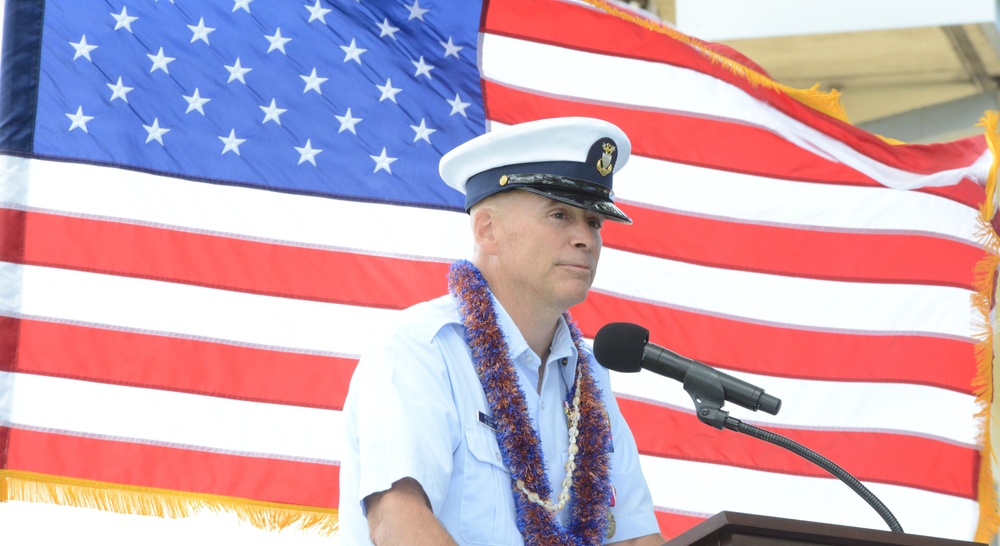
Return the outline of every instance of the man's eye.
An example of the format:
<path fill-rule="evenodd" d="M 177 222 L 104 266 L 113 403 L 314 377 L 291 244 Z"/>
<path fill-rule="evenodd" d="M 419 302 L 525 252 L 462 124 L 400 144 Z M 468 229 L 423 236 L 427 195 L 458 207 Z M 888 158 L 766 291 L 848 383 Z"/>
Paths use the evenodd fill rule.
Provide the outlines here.
<path fill-rule="evenodd" d="M 589 221 L 591 227 L 598 230 L 602 228 L 603 222 L 600 220 L 594 219 Z"/>

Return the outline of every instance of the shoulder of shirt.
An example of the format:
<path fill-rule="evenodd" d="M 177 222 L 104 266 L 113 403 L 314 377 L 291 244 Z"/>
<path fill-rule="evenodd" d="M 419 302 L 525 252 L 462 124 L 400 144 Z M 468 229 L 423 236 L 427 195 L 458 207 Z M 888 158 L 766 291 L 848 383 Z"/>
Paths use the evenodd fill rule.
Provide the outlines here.
<path fill-rule="evenodd" d="M 398 336 L 413 337 L 422 341 L 428 341 L 435 337 L 441 329 L 449 325 L 461 325 L 461 318 L 458 311 L 458 302 L 452 295 L 448 294 L 420 303 L 403 310 L 400 314 L 393 333 Z"/>

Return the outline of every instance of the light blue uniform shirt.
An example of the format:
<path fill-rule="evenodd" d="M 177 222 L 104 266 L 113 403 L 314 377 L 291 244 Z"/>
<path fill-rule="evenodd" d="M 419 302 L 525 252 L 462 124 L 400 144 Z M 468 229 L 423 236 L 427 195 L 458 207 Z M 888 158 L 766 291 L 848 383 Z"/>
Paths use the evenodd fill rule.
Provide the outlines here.
<path fill-rule="evenodd" d="M 345 451 L 340 473 L 339 533 L 345 545 L 371 544 L 362 500 L 370 494 L 387 490 L 398 480 L 409 476 L 421 484 L 438 519 L 459 545 L 520 545 L 524 542 L 517 529 L 510 473 L 502 461 L 494 430 L 482 422 L 480 415 L 492 416 L 466 343 L 456 299 L 449 295 L 409 308 L 384 346 L 363 357 L 354 374 L 344 408 Z M 494 297 L 501 328 L 505 334 L 530 416 L 539 435 L 554 501 L 562 489 L 568 443 L 564 401 L 574 378 L 577 356 L 567 325 L 560 319 L 545 368 L 542 387 L 538 394 L 539 359 Z M 649 491 L 640 468 L 635 442 L 613 396 L 607 372 L 590 353 L 591 367 L 611 421 L 614 450 L 611 460 L 611 479 L 616 491 L 616 506 L 611 509 L 616 522 L 616 533 L 605 542 L 615 542 L 659 532 Z M 565 525 L 571 515 L 571 503 L 556 516 Z"/>

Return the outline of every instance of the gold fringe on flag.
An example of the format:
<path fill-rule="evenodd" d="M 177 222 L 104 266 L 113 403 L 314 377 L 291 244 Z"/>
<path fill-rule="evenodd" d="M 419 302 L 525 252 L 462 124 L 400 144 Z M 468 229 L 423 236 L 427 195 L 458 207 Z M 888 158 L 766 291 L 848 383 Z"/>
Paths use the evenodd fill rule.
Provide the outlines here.
<path fill-rule="evenodd" d="M 215 513 L 229 513 L 258 528 L 266 530 L 282 530 L 288 528 L 307 530 L 323 535 L 333 535 L 338 527 L 337 510 L 285 504 L 222 496 L 125 485 L 12 470 L 0 470 L 0 502 L 11 501 L 40 502 L 66 506 L 92 508 L 116 513 L 174 518 L 190 517 L 206 509 Z"/>
<path fill-rule="evenodd" d="M 982 206 L 981 212 L 987 222 L 991 221 L 995 213 L 995 195 L 997 179 L 998 166 L 1000 166 L 1000 157 L 998 157 L 998 141 L 1000 141 L 1000 134 L 998 134 L 998 124 L 1000 124 L 1000 114 L 996 111 L 987 111 L 977 125 L 984 128 L 986 141 L 993 158 L 985 186 L 985 201 Z M 989 231 L 995 235 L 994 230 L 990 227 Z M 995 254 L 996 247 L 992 247 Z"/>
<path fill-rule="evenodd" d="M 987 111 L 978 125 L 984 127 L 985 139 L 993 157 L 985 187 L 985 198 L 980 207 L 978 237 L 988 255 L 977 264 L 975 272 L 973 303 L 981 315 L 980 330 L 976 336 L 979 341 L 975 349 L 978 365 L 973 387 L 980 409 L 977 418 L 981 421 L 980 442 L 982 446 L 978 487 L 980 514 L 979 525 L 975 538 L 977 542 L 989 542 L 995 537 L 1000 526 L 1000 511 L 993 471 L 996 456 L 992 441 L 991 423 L 995 383 L 993 375 L 995 358 L 993 322 L 992 318 L 996 303 L 997 275 L 1000 270 L 1000 237 L 991 224 L 995 214 L 995 194 L 1000 157 L 997 153 L 1000 136 L 998 129 L 1000 122 L 1000 112 Z"/>

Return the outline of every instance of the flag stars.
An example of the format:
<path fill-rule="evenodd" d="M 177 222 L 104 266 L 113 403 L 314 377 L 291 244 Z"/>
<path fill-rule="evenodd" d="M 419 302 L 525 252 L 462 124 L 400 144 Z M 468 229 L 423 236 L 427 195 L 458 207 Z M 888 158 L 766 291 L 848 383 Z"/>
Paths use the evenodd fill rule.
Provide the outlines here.
<path fill-rule="evenodd" d="M 281 126 L 280 115 L 286 112 L 288 109 L 277 108 L 275 99 L 273 97 L 269 106 L 259 106 L 265 114 L 262 124 L 266 123 L 269 121 L 274 121 L 277 125 Z"/>
<path fill-rule="evenodd" d="M 430 79 L 431 79 L 430 71 L 434 69 L 434 66 L 426 63 L 423 56 L 421 56 L 418 61 L 410 61 L 416 68 L 416 73 L 413 75 L 416 77 L 423 75 Z"/>
<path fill-rule="evenodd" d="M 81 57 L 83 57 L 92 62 L 90 54 L 92 51 L 98 48 L 98 46 L 89 44 L 87 42 L 84 34 L 78 43 L 68 42 L 74 48 L 75 52 L 73 59 L 74 61 Z"/>
<path fill-rule="evenodd" d="M 124 86 L 122 82 L 122 78 L 119 76 L 116 84 L 106 84 L 108 88 L 112 90 L 112 95 L 108 102 L 112 102 L 117 99 L 124 100 L 122 101 L 128 104 L 127 93 L 133 90 L 133 88 Z"/>
<path fill-rule="evenodd" d="M 391 169 L 390 165 L 399 158 L 388 157 L 384 146 L 379 156 L 370 155 L 370 157 L 375 163 L 375 168 L 373 173 L 377 173 L 378 171 L 383 170 L 390 174 L 391 174 Z"/>
<path fill-rule="evenodd" d="M 196 41 L 200 40 L 210 46 L 208 35 L 216 30 L 215 28 L 205 26 L 203 16 L 199 21 L 198 25 L 187 25 L 189 29 L 194 33 L 189 43 L 193 43 Z"/>
<path fill-rule="evenodd" d="M 409 12 L 408 20 L 417 19 L 424 22 L 423 15 L 429 11 L 428 9 L 424 9 L 419 6 L 419 0 L 415 0 L 412 5 L 407 5 L 406 8 Z"/>
<path fill-rule="evenodd" d="M 249 5 L 253 0 L 234 0 L 234 6 L 231 12 L 235 12 L 239 9 L 243 9 L 245 12 L 250 13 Z"/>
<path fill-rule="evenodd" d="M 386 17 L 381 24 L 377 24 L 380 30 L 380 38 L 387 36 L 395 40 L 397 38 L 393 35 L 401 29 L 394 27 L 389 23 Z"/>
<path fill-rule="evenodd" d="M 133 33 L 130 25 L 138 19 L 138 17 L 130 16 L 128 15 L 126 7 L 124 5 L 120 14 L 111 13 L 110 15 L 116 20 L 116 24 L 114 28 L 115 31 L 124 28 L 129 32 Z"/>
<path fill-rule="evenodd" d="M 201 97 L 198 87 L 196 88 L 192 96 L 182 96 L 189 103 L 185 113 L 189 113 L 196 110 L 204 116 L 205 114 L 203 107 L 206 103 L 211 101 L 211 99 Z"/>
<path fill-rule="evenodd" d="M 386 84 L 382 86 L 376 85 L 376 86 L 381 92 L 379 102 L 383 102 L 387 99 L 393 102 L 399 104 L 396 100 L 395 95 L 401 92 L 402 88 L 396 88 L 392 87 L 391 82 L 391 78 L 387 78 Z"/>
<path fill-rule="evenodd" d="M 161 136 L 170 131 L 170 129 L 160 127 L 158 123 L 158 118 L 154 118 L 154 122 L 151 126 L 147 125 L 143 125 L 143 127 L 147 132 L 147 137 L 145 142 L 148 143 L 154 140 L 161 144 L 162 147 L 164 143 Z"/>
<path fill-rule="evenodd" d="M 306 84 L 303 93 L 313 90 L 322 96 L 320 85 L 328 80 L 328 78 L 323 78 L 318 76 L 314 66 L 310 75 L 309 76 L 301 75 L 300 76 Z"/>
<path fill-rule="evenodd" d="M 311 139 L 308 139 L 304 147 L 295 147 L 295 149 L 300 155 L 298 163 L 300 165 L 304 162 L 308 161 L 310 163 L 314 166 L 316 166 L 315 156 L 324 150 L 311 148 Z"/>
<path fill-rule="evenodd" d="M 77 112 L 73 114 L 68 113 L 64 114 L 71 120 L 71 125 L 68 131 L 71 131 L 78 128 L 82 129 L 84 133 L 89 133 L 86 124 L 94 118 L 93 116 L 87 116 L 83 114 L 82 106 L 79 106 Z"/>
<path fill-rule="evenodd" d="M 471 105 L 471 103 L 463 102 L 457 93 L 454 100 L 446 100 L 451 105 L 452 109 L 450 113 L 450 117 L 456 114 L 460 114 L 464 117 L 468 117 L 465 111 L 466 108 Z"/>
<path fill-rule="evenodd" d="M 270 45 L 267 51 L 269 53 L 275 50 L 279 50 L 283 54 L 287 55 L 284 46 L 292 40 L 281 35 L 280 26 L 276 31 L 274 35 L 270 36 L 265 35 L 265 38 L 269 41 Z"/>
<path fill-rule="evenodd" d="M 351 108 L 348 108 L 346 114 L 343 116 L 335 116 L 340 123 L 340 127 L 338 133 L 348 130 L 356 135 L 356 131 L 355 127 L 363 118 L 354 118 L 352 115 Z"/>
<path fill-rule="evenodd" d="M 239 146 L 244 143 L 247 139 L 241 139 L 236 137 L 234 128 L 227 137 L 220 136 L 218 137 L 224 144 L 224 148 L 221 155 L 231 151 L 235 153 L 238 157 L 240 155 Z"/>
<path fill-rule="evenodd" d="M 169 75 L 168 65 L 176 59 L 174 58 L 165 56 L 162 46 L 156 55 L 147 54 L 147 56 L 152 62 L 152 66 L 149 72 L 151 73 L 157 70 L 161 70 Z"/>
<path fill-rule="evenodd" d="M 360 66 L 361 62 L 360 56 L 367 51 L 367 49 L 357 48 L 356 41 L 353 37 L 349 46 L 339 46 L 345 53 L 344 64 L 350 60 L 355 60 Z"/>
<path fill-rule="evenodd" d="M 232 81 L 237 80 L 246 85 L 246 82 L 244 78 L 245 74 L 246 74 L 254 69 L 243 67 L 241 63 L 239 56 L 233 66 L 225 65 L 224 66 L 230 74 L 227 83 L 231 83 Z"/>
<path fill-rule="evenodd" d="M 455 58 L 459 58 L 458 54 L 463 48 L 462 46 L 458 46 L 453 43 L 452 37 L 448 37 L 448 42 L 438 42 L 445 50 L 443 57 L 454 56 Z"/>
<path fill-rule="evenodd" d="M 333 10 L 329 9 L 323 8 L 320 0 L 316 0 L 316 2 L 313 6 L 305 5 L 304 7 L 311 13 L 307 23 L 311 23 L 315 20 L 319 20 L 326 25 L 325 16 Z"/>
<path fill-rule="evenodd" d="M 422 119 L 419 126 L 410 125 L 411 129 L 415 131 L 413 142 L 417 142 L 419 140 L 423 140 L 430 144 L 430 140 L 429 136 L 434 132 L 436 132 L 436 129 L 427 128 L 426 124 L 425 119 Z"/>

